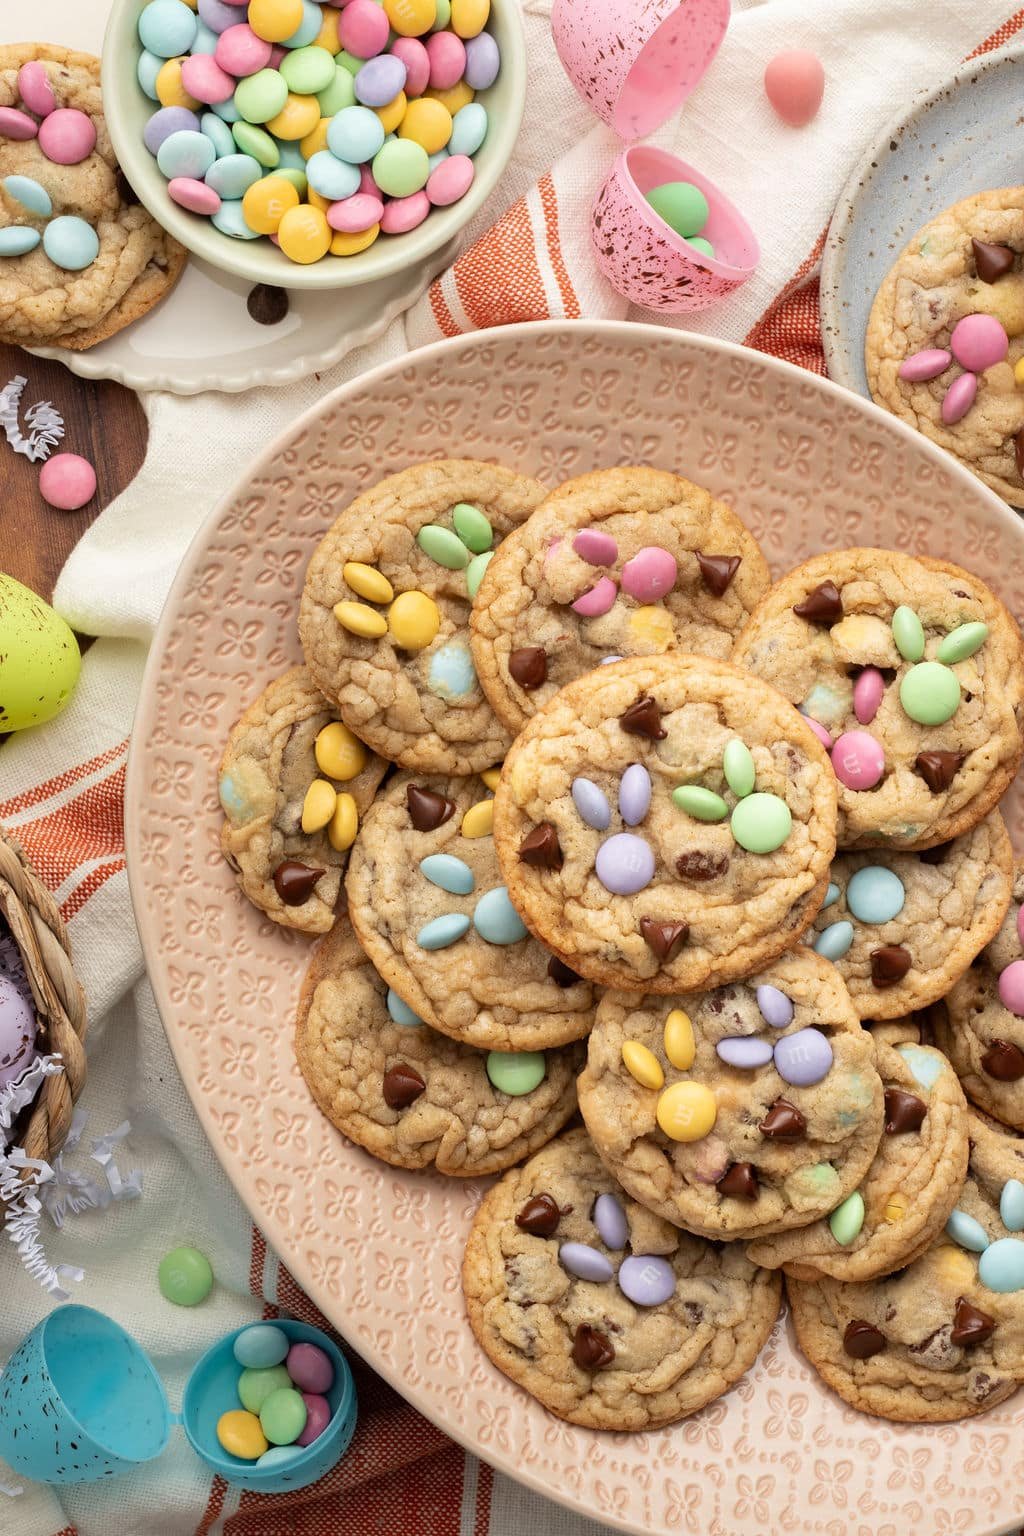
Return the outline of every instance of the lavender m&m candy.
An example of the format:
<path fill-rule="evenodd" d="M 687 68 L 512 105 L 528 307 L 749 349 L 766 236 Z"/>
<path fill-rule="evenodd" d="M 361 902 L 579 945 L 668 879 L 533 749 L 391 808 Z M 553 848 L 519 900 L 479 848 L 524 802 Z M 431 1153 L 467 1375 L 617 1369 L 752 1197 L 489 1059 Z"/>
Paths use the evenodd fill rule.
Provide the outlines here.
<path fill-rule="evenodd" d="M 573 801 L 578 814 L 587 826 L 594 830 L 603 831 L 610 827 L 611 811 L 607 798 L 597 785 L 582 776 L 573 780 L 571 791 Z"/>
<path fill-rule="evenodd" d="M 97 135 L 95 124 L 85 113 L 73 108 L 59 108 L 43 119 L 38 130 L 39 147 L 47 158 L 54 163 L 64 165 L 74 165 L 82 162 L 90 155 L 95 147 Z"/>
<path fill-rule="evenodd" d="M 789 997 L 778 988 L 770 984 L 762 984 L 757 987 L 755 995 L 759 1010 L 766 1023 L 773 1028 L 779 1029 L 787 1027 L 792 1021 L 794 1014 L 793 1004 Z"/>
<path fill-rule="evenodd" d="M 287 1371 L 296 1387 L 303 1393 L 326 1394 L 334 1384 L 334 1367 L 329 1355 L 318 1346 L 307 1342 L 299 1342 L 292 1345 L 285 1360 Z"/>
<path fill-rule="evenodd" d="M 9 978 L 0 975 L 0 1089 L 14 1081 L 30 1063 L 33 1057 L 37 1030 L 36 1016 L 25 995 Z"/>
<path fill-rule="evenodd" d="M 922 382 L 931 380 L 943 372 L 952 360 L 951 354 L 948 350 L 932 348 L 920 351 L 905 359 L 898 371 L 898 376 L 903 380 L 909 382 Z"/>
<path fill-rule="evenodd" d="M 655 867 L 654 855 L 646 841 L 632 834 L 622 833 L 607 839 L 598 849 L 595 861 L 595 870 L 600 881 L 612 894 L 631 895 L 643 890 L 653 878 Z"/>
<path fill-rule="evenodd" d="M 619 1250 L 625 1247 L 629 1236 L 628 1224 L 623 1208 L 615 1196 L 609 1193 L 602 1193 L 596 1200 L 592 1215 L 593 1222 L 602 1240 L 609 1249 Z"/>
<path fill-rule="evenodd" d="M 622 589 L 637 601 L 646 604 L 660 600 L 672 590 L 677 578 L 677 562 L 670 552 L 658 546 L 648 546 L 639 550 L 636 555 L 623 566 L 621 577 Z"/>
<path fill-rule="evenodd" d="M 195 113 L 184 107 L 171 106 L 160 108 L 149 118 L 143 131 L 143 138 L 147 149 L 155 156 L 165 141 L 175 132 L 186 131 L 198 133 L 200 129 L 200 119 Z"/>
<path fill-rule="evenodd" d="M 1007 1009 L 1018 1017 L 1024 1017 L 1024 960 L 1018 960 L 1010 963 L 1001 973 L 998 980 L 998 989 L 1000 1000 Z"/>
<path fill-rule="evenodd" d="M 1004 360 L 1008 351 L 1008 335 L 1001 322 L 992 315 L 978 313 L 965 316 L 954 326 L 950 339 L 950 347 L 954 357 L 964 368 L 974 372 L 981 372 Z"/>
<path fill-rule="evenodd" d="M 653 1255 L 630 1255 L 620 1266 L 617 1278 L 619 1286 L 625 1296 L 637 1306 L 652 1307 L 668 1302 L 674 1294 L 676 1287 L 676 1277 L 670 1263 L 662 1257 Z"/>
<path fill-rule="evenodd" d="M 380 54 L 366 62 L 355 76 L 354 88 L 357 101 L 364 105 L 375 109 L 388 105 L 404 89 L 407 75 L 406 67 L 402 60 L 392 54 Z"/>
<path fill-rule="evenodd" d="M 629 766 L 622 775 L 619 792 L 619 810 L 622 820 L 629 826 L 636 826 L 644 820 L 650 807 L 652 792 L 652 786 L 649 772 L 642 764 L 634 763 Z"/>
<path fill-rule="evenodd" d="M 311 1444 L 324 1432 L 331 1420 L 332 1412 L 328 1399 L 320 1394 L 302 1392 L 302 1397 L 307 1410 L 307 1418 L 305 1427 L 294 1443 L 296 1446 L 305 1447 Z"/>
<path fill-rule="evenodd" d="M 609 535 L 594 528 L 582 529 L 574 538 L 572 546 L 575 553 L 582 559 L 594 566 L 610 566 L 618 559 L 618 549 L 616 541 Z"/>
<path fill-rule="evenodd" d="M 752 1070 L 767 1064 L 773 1057 L 773 1047 L 769 1041 L 755 1036 L 729 1037 L 718 1042 L 716 1048 L 717 1055 L 727 1064 L 742 1070 Z"/>
<path fill-rule="evenodd" d="M 497 42 L 489 32 L 482 32 L 465 42 L 465 64 L 464 75 L 465 83 L 475 91 L 487 90 L 494 83 L 500 71 L 500 51 Z"/>
<path fill-rule="evenodd" d="M 941 417 L 944 424 L 953 426 L 965 416 L 973 404 L 977 394 L 978 384 L 977 377 L 972 373 L 964 373 L 954 381 L 946 393 L 941 406 Z"/>
<path fill-rule="evenodd" d="M 833 1062 L 833 1052 L 829 1041 L 822 1032 L 814 1028 L 805 1028 L 777 1041 L 774 1048 L 775 1068 L 784 1081 L 794 1086 L 807 1087 L 819 1082 L 828 1074 Z"/>
<path fill-rule="evenodd" d="M 854 685 L 853 694 L 853 703 L 855 716 L 860 724 L 867 725 L 873 720 L 884 697 L 885 683 L 882 673 L 876 667 L 867 667 L 858 677 Z"/>
<path fill-rule="evenodd" d="M 873 789 L 882 779 L 885 769 L 885 758 L 883 749 L 878 741 L 866 731 L 856 730 L 842 733 L 833 745 L 832 762 L 837 779 L 847 788 L 856 791 Z"/>
<path fill-rule="evenodd" d="M 577 1278 L 597 1283 L 610 1280 L 614 1273 L 613 1267 L 607 1257 L 594 1248 L 586 1244 L 575 1242 L 562 1244 L 559 1250 L 559 1261 L 565 1270 Z"/>
<path fill-rule="evenodd" d="M 586 591 L 572 603 L 572 609 L 583 617 L 601 617 L 610 610 L 617 598 L 618 590 L 614 581 L 608 577 L 601 577 L 595 585 Z M 428 180 L 427 194 L 430 198 L 430 185 Z M 440 167 L 435 176 L 444 168 Z"/>

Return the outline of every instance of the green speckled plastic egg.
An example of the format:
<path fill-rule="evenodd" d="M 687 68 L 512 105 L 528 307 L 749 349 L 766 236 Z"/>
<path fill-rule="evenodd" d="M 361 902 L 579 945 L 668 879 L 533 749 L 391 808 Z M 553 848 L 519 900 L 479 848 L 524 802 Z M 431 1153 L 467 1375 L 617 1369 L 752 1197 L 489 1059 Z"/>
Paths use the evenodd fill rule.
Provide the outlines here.
<path fill-rule="evenodd" d="M 66 622 L 34 592 L 11 577 L 0 573 L 0 733 L 19 730 L 51 719 L 63 709 L 77 684 L 80 667 L 80 654 L 77 642 Z"/>

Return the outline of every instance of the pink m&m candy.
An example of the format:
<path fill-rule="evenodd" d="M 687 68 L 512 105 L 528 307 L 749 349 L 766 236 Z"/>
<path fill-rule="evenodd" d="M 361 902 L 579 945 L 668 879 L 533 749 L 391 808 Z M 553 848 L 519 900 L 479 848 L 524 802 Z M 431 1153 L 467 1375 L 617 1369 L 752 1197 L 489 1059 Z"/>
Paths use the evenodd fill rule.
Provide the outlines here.
<path fill-rule="evenodd" d="M 197 54 L 184 58 L 181 68 L 181 82 L 185 91 L 201 103 L 215 105 L 228 101 L 234 94 L 235 80 L 216 61 L 213 55 Z"/>
<path fill-rule="evenodd" d="M 431 204 L 435 206 L 449 206 L 462 198 L 472 185 L 475 175 L 475 168 L 472 160 L 466 155 L 452 155 L 442 162 L 432 173 L 427 182 L 426 191 Z"/>
<path fill-rule="evenodd" d="M 327 222 L 332 229 L 345 233 L 363 233 L 381 221 L 384 211 L 384 204 L 380 197 L 365 193 L 357 193 L 350 197 L 333 203 L 327 211 Z"/>
<path fill-rule="evenodd" d="M 33 60 L 22 65 L 18 75 L 18 91 L 21 99 L 29 110 L 41 118 L 47 116 L 56 109 L 56 100 L 45 69 L 41 61 Z"/>
<path fill-rule="evenodd" d="M 95 494 L 97 483 L 95 470 L 89 461 L 81 456 L 69 453 L 61 453 L 52 457 L 43 464 L 39 478 L 40 493 L 49 505 L 59 510 L 72 511 L 83 507 Z"/>
<path fill-rule="evenodd" d="M 883 676 L 877 668 L 868 667 L 860 674 L 855 683 L 853 693 L 854 712 L 859 723 L 867 725 L 873 720 L 884 696 L 885 684 Z"/>
<path fill-rule="evenodd" d="M 600 578 L 596 585 L 584 593 L 572 603 L 572 609 L 580 615 L 588 617 L 598 617 L 608 612 L 616 600 L 618 594 L 615 582 L 606 576 Z"/>
<path fill-rule="evenodd" d="M 404 198 L 393 198 L 386 204 L 380 221 L 382 232 L 386 234 L 397 234 L 406 233 L 417 227 L 426 219 L 431 209 L 430 201 L 425 191 L 421 190 Z"/>
<path fill-rule="evenodd" d="M 381 53 L 387 45 L 390 29 L 386 12 L 372 0 L 350 0 L 339 21 L 339 38 L 344 49 L 359 59 L 369 59 Z"/>
<path fill-rule="evenodd" d="M 826 749 L 830 751 L 832 747 L 832 739 L 830 734 L 827 729 L 816 720 L 809 716 L 804 715 L 806 723 L 821 742 Z"/>
<path fill-rule="evenodd" d="M 321 1394 L 302 1392 L 302 1397 L 307 1409 L 307 1419 L 305 1427 L 294 1444 L 303 1447 L 308 1446 L 323 1433 L 330 1421 L 332 1413 L 329 1401 Z"/>
<path fill-rule="evenodd" d="M 247 23 L 239 23 L 228 28 L 219 35 L 213 58 L 221 69 L 239 78 L 256 73 L 270 65 L 274 46 L 258 36 Z"/>
<path fill-rule="evenodd" d="M 976 375 L 972 373 L 965 373 L 956 379 L 947 391 L 941 406 L 941 418 L 945 425 L 954 425 L 965 416 L 973 404 L 977 395 L 978 383 Z"/>
<path fill-rule="evenodd" d="M 832 764 L 837 777 L 846 788 L 857 791 L 869 790 L 877 785 L 884 775 L 885 761 L 883 748 L 875 738 L 865 731 L 854 730 L 841 734 L 835 742 L 832 752 Z"/>
<path fill-rule="evenodd" d="M 362 166 L 360 170 L 360 184 L 358 189 L 359 193 L 364 193 L 377 196 L 381 195 L 373 177 L 371 167 L 367 164 Z"/>
<path fill-rule="evenodd" d="M 172 200 L 192 212 L 209 216 L 219 211 L 221 204 L 221 198 L 215 190 L 202 182 L 190 177 L 179 177 L 170 179 L 167 189 Z"/>
<path fill-rule="evenodd" d="M 628 595 L 645 604 L 659 600 L 672 590 L 677 576 L 677 563 L 672 554 L 658 546 L 648 546 L 639 550 L 635 556 L 624 565 L 621 576 L 622 588 Z"/>
<path fill-rule="evenodd" d="M 407 37 L 398 37 L 392 45 L 390 52 L 405 64 L 407 73 L 404 89 L 407 98 L 419 97 L 426 89 L 430 82 L 430 58 L 427 47 L 418 39 Z"/>
<path fill-rule="evenodd" d="M 35 121 L 27 114 L 15 108 L 9 107 L 0 107 L 0 136 L 19 141 L 26 141 L 36 137 L 38 130 Z"/>
<path fill-rule="evenodd" d="M 323 1394 L 329 1391 L 334 1381 L 334 1367 L 329 1355 L 317 1345 L 305 1342 L 299 1342 L 292 1345 L 286 1358 L 285 1365 L 293 1383 L 303 1393 Z"/>
<path fill-rule="evenodd" d="M 575 553 L 588 563 L 595 566 L 611 566 L 618 558 L 618 547 L 616 541 L 609 535 L 593 528 L 582 529 L 574 538 L 572 547 Z"/>
<path fill-rule="evenodd" d="M 85 160 L 92 152 L 96 143 L 96 129 L 92 119 L 78 109 L 58 108 L 43 120 L 39 127 L 38 134 L 40 148 L 49 160 L 56 164 L 73 165 Z"/>
<path fill-rule="evenodd" d="M 921 382 L 930 380 L 942 373 L 949 364 L 952 356 L 949 351 L 942 349 L 925 349 L 905 359 L 898 371 L 898 376 L 903 380 L 909 382 Z"/>
<path fill-rule="evenodd" d="M 448 90 L 461 80 L 465 69 L 466 57 L 464 44 L 454 33 L 441 31 L 432 35 L 426 45 L 430 66 L 429 84 L 432 89 Z"/>
<path fill-rule="evenodd" d="M 1002 324 L 993 316 L 985 314 L 972 314 L 961 319 L 953 329 L 950 340 L 950 345 L 953 355 L 964 368 L 976 372 L 982 371 L 1004 360 L 1008 351 L 1008 336 Z"/>
<path fill-rule="evenodd" d="M 1024 1017 L 1024 959 L 1011 962 L 1001 973 L 998 982 L 998 988 L 1000 999 L 1005 1007 L 1018 1017 Z"/>

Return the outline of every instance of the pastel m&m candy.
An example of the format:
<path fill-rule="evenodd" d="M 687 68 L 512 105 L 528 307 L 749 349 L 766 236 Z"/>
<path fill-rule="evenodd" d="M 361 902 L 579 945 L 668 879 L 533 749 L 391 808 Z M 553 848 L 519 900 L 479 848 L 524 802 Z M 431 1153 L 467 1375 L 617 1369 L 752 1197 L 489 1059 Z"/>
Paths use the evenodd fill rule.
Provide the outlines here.
<path fill-rule="evenodd" d="M 56 164 L 75 165 L 86 159 L 92 152 L 96 143 L 96 128 L 91 118 L 77 109 L 59 108 L 47 116 L 39 125 L 38 136 L 39 147 L 47 158 Z"/>
<path fill-rule="evenodd" d="M 301 1391 L 316 1394 L 326 1394 L 334 1384 L 334 1367 L 329 1355 L 317 1345 L 304 1341 L 298 1341 L 290 1347 L 285 1363 L 291 1380 Z"/>

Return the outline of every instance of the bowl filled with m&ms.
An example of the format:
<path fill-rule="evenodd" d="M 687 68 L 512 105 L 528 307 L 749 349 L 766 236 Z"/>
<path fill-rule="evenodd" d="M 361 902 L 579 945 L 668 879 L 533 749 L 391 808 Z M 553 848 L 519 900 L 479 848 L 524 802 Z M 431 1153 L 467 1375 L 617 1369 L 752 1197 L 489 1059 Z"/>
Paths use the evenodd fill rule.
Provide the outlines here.
<path fill-rule="evenodd" d="M 189 0 L 115 0 L 104 44 L 103 87 L 112 141 L 129 182 L 154 217 L 194 253 L 225 270 L 258 282 L 293 288 L 354 286 L 412 268 L 459 233 L 498 183 L 516 141 L 525 99 L 526 66 L 521 18 L 514 0 Z"/>

